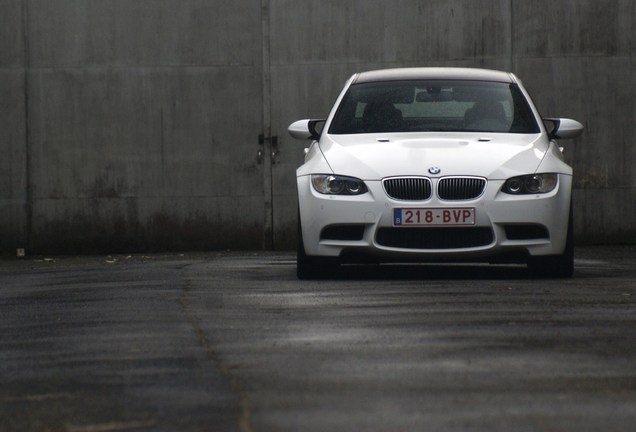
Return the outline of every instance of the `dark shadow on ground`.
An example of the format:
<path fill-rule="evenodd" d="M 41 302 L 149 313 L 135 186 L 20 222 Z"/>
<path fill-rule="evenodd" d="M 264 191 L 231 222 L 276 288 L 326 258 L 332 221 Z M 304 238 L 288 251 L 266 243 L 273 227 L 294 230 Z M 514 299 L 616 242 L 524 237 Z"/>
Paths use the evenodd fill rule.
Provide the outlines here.
<path fill-rule="evenodd" d="M 369 280 L 499 280 L 535 280 L 540 281 L 548 279 L 537 277 L 531 273 L 525 265 L 467 264 L 448 264 L 429 263 L 421 264 L 342 265 L 325 273 L 320 279 Z M 594 277 L 611 278 L 624 276 L 627 269 L 594 267 L 583 265 L 575 267 L 573 278 L 555 279 L 556 280 L 586 279 Z"/>
<path fill-rule="evenodd" d="M 323 279 L 372 280 L 479 280 L 532 279 L 531 275 L 525 266 L 517 265 L 487 265 L 465 264 L 384 264 L 380 265 L 344 265 L 325 273 Z"/>

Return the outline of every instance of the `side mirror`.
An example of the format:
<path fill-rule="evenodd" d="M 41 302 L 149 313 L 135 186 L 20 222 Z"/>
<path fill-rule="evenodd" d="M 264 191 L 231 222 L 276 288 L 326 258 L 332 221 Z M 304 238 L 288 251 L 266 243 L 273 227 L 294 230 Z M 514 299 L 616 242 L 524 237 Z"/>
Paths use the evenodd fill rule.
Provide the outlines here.
<path fill-rule="evenodd" d="M 326 120 L 322 119 L 306 119 L 302 120 L 299 120 L 293 123 L 288 127 L 288 131 L 290 135 L 294 138 L 304 140 L 309 139 L 318 140 L 322 132 L 322 128 Z"/>
<path fill-rule="evenodd" d="M 552 123 L 553 127 L 548 133 L 550 139 L 570 139 L 575 138 L 581 135 L 584 129 L 583 125 L 577 121 L 571 119 L 561 118 L 544 118 L 544 122 Z"/>

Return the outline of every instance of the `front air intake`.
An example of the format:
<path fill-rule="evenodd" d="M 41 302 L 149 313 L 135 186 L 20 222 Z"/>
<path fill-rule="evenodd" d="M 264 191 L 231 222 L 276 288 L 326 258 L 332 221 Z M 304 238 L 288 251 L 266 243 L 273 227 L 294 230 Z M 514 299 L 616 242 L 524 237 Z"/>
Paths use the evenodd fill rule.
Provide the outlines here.
<path fill-rule="evenodd" d="M 489 245 L 494 241 L 494 235 L 492 231 L 489 227 L 470 227 L 406 228 L 400 228 L 384 227 L 377 230 L 376 241 L 379 245 L 389 247 L 407 249 L 456 249 L 481 247 Z"/>

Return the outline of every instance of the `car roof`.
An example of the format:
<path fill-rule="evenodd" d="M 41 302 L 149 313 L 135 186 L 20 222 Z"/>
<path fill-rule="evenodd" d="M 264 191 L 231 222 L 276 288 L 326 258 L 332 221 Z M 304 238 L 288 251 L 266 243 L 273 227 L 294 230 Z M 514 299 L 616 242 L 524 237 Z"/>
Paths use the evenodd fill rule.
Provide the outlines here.
<path fill-rule="evenodd" d="M 512 73 L 494 70 L 471 68 L 443 67 L 422 67 L 420 68 L 399 68 L 368 71 L 359 73 L 354 79 L 352 83 L 359 83 L 383 81 L 392 81 L 422 79 L 452 79 L 487 81 L 513 83 L 517 81 Z"/>

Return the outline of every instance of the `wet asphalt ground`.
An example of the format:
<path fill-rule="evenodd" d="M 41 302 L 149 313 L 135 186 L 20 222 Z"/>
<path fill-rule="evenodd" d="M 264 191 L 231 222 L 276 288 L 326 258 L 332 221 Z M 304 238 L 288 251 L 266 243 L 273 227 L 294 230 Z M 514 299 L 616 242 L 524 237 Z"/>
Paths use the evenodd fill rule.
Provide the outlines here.
<path fill-rule="evenodd" d="M 576 249 L 575 278 L 563 280 L 530 280 L 522 266 L 392 266 L 347 268 L 335 278 L 316 281 L 297 281 L 293 253 L 243 253 L 36 258 L 0 261 L 0 431 L 241 431 L 631 431 L 636 429 L 636 247 L 589 247 Z"/>

